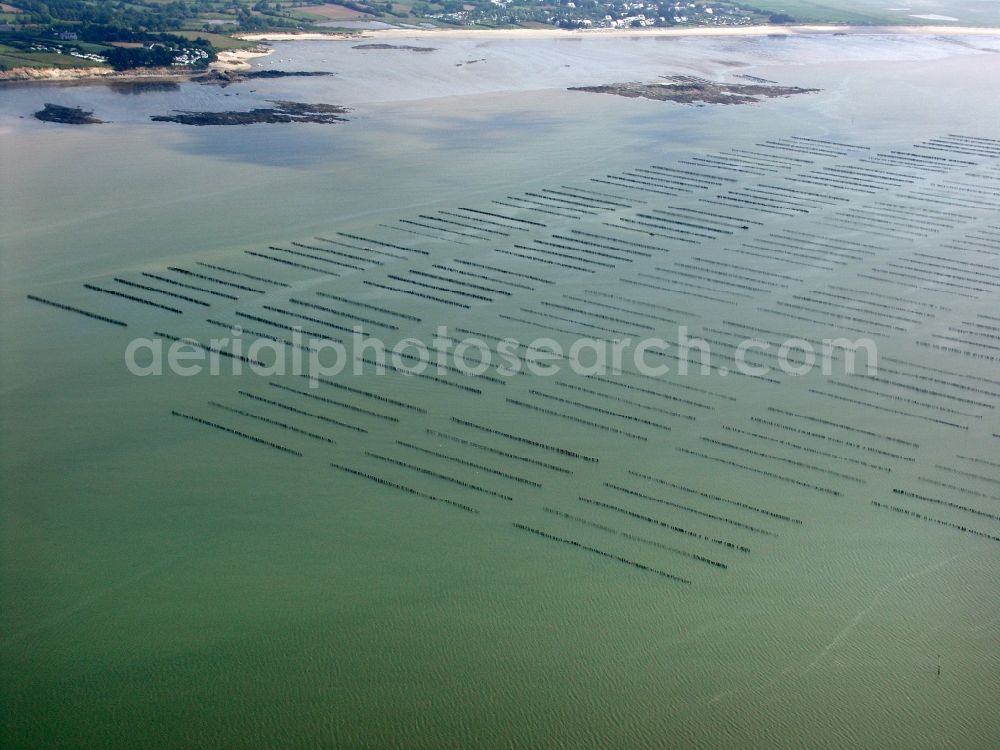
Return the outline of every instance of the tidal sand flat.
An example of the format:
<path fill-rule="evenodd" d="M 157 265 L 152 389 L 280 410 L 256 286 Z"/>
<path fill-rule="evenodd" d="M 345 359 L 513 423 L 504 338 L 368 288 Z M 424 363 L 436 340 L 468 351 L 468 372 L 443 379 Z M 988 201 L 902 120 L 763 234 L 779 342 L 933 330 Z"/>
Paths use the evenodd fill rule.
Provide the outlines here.
<path fill-rule="evenodd" d="M 253 70 L 328 71 L 334 76 L 258 77 L 222 87 L 189 82 L 128 96 L 108 86 L 7 86 L 0 90 L 3 395 L 2 744 L 6 747 L 919 747 L 992 748 L 997 736 L 1000 458 L 997 289 L 1000 284 L 1000 132 L 996 129 L 999 38 L 981 34 L 970 44 L 915 34 L 595 38 L 411 34 L 392 42 L 436 51 L 355 50 L 356 41 L 284 41 Z M 273 102 L 329 102 L 351 110 L 346 122 L 191 127 L 149 118 L 173 112 L 252 112 Z M 695 102 L 570 90 L 628 81 L 713 93 Z M 843 347 L 823 360 L 826 340 L 872 341 L 878 368 L 850 367 Z M 91 112 L 105 124 L 86 128 L 31 118 L 47 103 Z M 713 102 L 745 87 L 808 90 L 730 105 Z M 155 370 L 156 353 L 184 340 L 190 368 Z M 697 344 L 684 374 L 679 333 Z M 597 364 L 619 342 L 620 367 Z M 336 371 L 336 343 L 354 358 Z M 418 368 L 423 342 L 432 364 Z"/>

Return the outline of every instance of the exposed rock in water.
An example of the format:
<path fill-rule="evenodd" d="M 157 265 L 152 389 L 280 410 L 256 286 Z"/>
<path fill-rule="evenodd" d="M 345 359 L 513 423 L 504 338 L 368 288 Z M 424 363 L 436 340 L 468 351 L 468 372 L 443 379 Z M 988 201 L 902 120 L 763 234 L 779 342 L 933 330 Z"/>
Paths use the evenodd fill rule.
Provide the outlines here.
<path fill-rule="evenodd" d="M 180 89 L 180 84 L 175 81 L 143 81 L 109 80 L 107 84 L 110 90 L 123 95 L 138 95 L 146 93 L 153 93 L 175 91 Z"/>
<path fill-rule="evenodd" d="M 262 78 L 303 77 L 330 76 L 335 74 L 329 71 L 285 71 L 269 69 L 270 70 L 253 71 L 243 74 L 243 78 L 249 79 Z"/>
<path fill-rule="evenodd" d="M 285 123 L 311 123 L 330 124 L 349 121 L 344 115 L 351 110 L 342 106 L 326 104 L 313 104 L 284 101 L 271 101 L 273 108 L 261 108 L 245 111 L 202 112 L 178 111 L 171 115 L 151 116 L 152 120 L 158 122 L 170 122 L 188 125 L 237 125 Z"/>
<path fill-rule="evenodd" d="M 190 80 L 200 83 L 207 84 L 227 85 L 255 79 L 268 79 L 293 77 L 331 76 L 335 74 L 328 71 L 285 71 L 269 69 L 265 70 L 244 72 L 233 70 L 215 70 L 194 77 Z"/>
<path fill-rule="evenodd" d="M 634 82 L 582 87 L 572 87 L 568 90 L 613 94 L 625 97 L 684 103 L 740 104 L 757 103 L 766 98 L 785 97 L 799 94 L 819 92 L 818 89 L 773 85 L 728 83 L 705 81 L 686 81 L 679 83 L 644 83 Z"/>
<path fill-rule="evenodd" d="M 371 43 L 367 44 L 354 45 L 351 49 L 368 50 L 406 50 L 416 52 L 431 52 L 436 51 L 436 48 L 428 47 L 421 47 L 406 45 L 394 45 L 382 43 Z"/>
<path fill-rule="evenodd" d="M 92 117 L 93 112 L 84 110 L 78 107 L 73 108 L 49 103 L 46 103 L 43 109 L 34 113 L 34 117 L 42 121 L 66 124 L 73 124 L 77 125 L 86 124 L 102 124 L 102 120 Z"/>

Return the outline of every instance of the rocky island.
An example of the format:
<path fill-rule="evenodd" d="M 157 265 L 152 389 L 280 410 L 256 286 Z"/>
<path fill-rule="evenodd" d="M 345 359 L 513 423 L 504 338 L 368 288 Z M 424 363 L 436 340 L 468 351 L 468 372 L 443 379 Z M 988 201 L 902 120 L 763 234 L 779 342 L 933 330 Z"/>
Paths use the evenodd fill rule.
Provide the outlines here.
<path fill-rule="evenodd" d="M 103 120 L 93 117 L 93 111 L 86 111 L 79 107 L 67 107 L 46 102 L 43 109 L 34 113 L 34 117 L 39 120 L 63 124 L 81 125 L 86 124 L 102 124 Z"/>
<path fill-rule="evenodd" d="M 362 50 L 402 50 L 423 53 L 435 52 L 437 48 L 429 47 L 423 47 L 408 45 L 397 45 L 381 43 L 370 43 L 366 44 L 354 45 L 351 49 Z"/>
<path fill-rule="evenodd" d="M 674 80 L 664 83 L 648 83 L 632 82 L 579 87 L 571 87 L 567 90 L 611 94 L 631 98 L 644 98 L 659 101 L 668 101 L 690 104 L 743 104 L 758 103 L 763 99 L 818 92 L 820 90 L 790 86 L 755 84 L 724 83 L 684 77 L 684 80 Z"/>
<path fill-rule="evenodd" d="M 275 106 L 271 108 L 257 108 L 253 110 L 210 112 L 177 111 L 170 115 L 155 115 L 150 118 L 156 122 L 170 122 L 187 125 L 203 126 L 212 125 L 241 125 L 260 124 L 305 123 L 334 124 L 347 121 L 345 114 L 351 110 L 343 106 L 317 103 L 301 103 L 286 101 L 271 101 Z"/>

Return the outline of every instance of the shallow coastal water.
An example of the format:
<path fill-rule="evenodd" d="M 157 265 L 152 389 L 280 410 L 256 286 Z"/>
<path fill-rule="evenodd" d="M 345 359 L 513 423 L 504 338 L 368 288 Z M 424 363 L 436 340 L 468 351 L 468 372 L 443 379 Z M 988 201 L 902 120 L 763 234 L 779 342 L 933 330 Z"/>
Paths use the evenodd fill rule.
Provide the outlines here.
<path fill-rule="evenodd" d="M 996 501 L 926 483 L 921 476 L 994 497 L 999 476 L 996 456 L 995 363 L 919 346 L 996 310 L 995 257 L 942 247 L 998 224 L 990 188 L 997 159 L 978 157 L 946 174 L 869 163 L 858 149 L 841 158 L 771 150 L 824 168 L 914 173 L 922 186 L 948 179 L 981 190 L 967 206 L 920 204 L 908 182 L 876 195 L 780 181 L 803 167 L 759 174 L 714 169 L 694 159 L 796 137 L 857 144 L 881 155 L 950 134 L 998 139 L 994 55 L 936 39 L 826 36 L 817 38 L 726 40 L 414 40 L 436 53 L 352 50 L 349 43 L 281 43 L 261 68 L 334 70 L 333 78 L 264 80 L 222 88 L 194 84 L 130 97 L 100 86 L 0 89 L 3 520 L 2 689 L 4 746 L 157 746 L 991 747 L 997 735 L 998 542 L 872 506 L 873 499 L 1000 537 L 997 520 L 895 496 L 896 487 L 996 515 Z M 734 376 L 676 377 L 646 393 L 606 389 L 585 378 L 458 379 L 483 393 L 399 375 L 336 378 L 337 382 L 427 410 L 424 414 L 323 386 L 316 394 L 399 419 L 395 423 L 285 392 L 256 377 L 133 377 L 122 364 L 127 341 L 159 331 L 208 341 L 238 310 L 274 319 L 291 297 L 338 306 L 319 291 L 421 318 L 394 318 L 389 340 L 431 335 L 436 324 L 527 340 L 561 327 L 596 335 L 646 312 L 690 324 L 694 333 L 726 342 L 743 326 L 821 338 L 871 315 L 828 306 L 818 325 L 760 309 L 817 317 L 816 291 L 864 299 L 905 331 L 876 327 L 881 354 L 902 361 L 919 391 L 862 384 L 930 407 L 833 388 L 819 373 L 772 383 Z M 568 91 L 564 88 L 685 74 L 731 80 L 740 73 L 823 91 L 746 107 L 693 107 Z M 834 216 L 840 205 L 771 214 L 699 199 L 764 183 L 834 194 L 856 220 L 875 200 L 969 216 L 929 232 L 930 213 L 862 237 Z M 157 297 L 186 311 L 180 316 L 86 290 L 179 267 L 239 282 L 198 262 L 281 281 L 258 298 L 228 286 L 241 302 L 200 294 L 212 310 Z M 467 310 L 364 284 L 365 279 L 469 303 L 469 298 L 388 279 L 459 260 L 488 264 L 551 281 Z M 247 109 L 273 98 L 353 107 L 346 124 L 207 128 L 150 123 L 147 117 L 174 109 Z M 571 234 L 575 229 L 667 249 L 582 272 L 494 252 Z M 360 272 L 270 250 L 338 232 L 425 251 Z M 627 230 L 620 219 L 679 207 L 750 219 L 746 235 L 649 237 Z M 878 247 L 855 264 L 843 243 L 804 260 L 765 242 L 767 258 L 732 252 L 789 229 Z M 915 252 L 947 256 L 982 274 L 982 293 L 872 272 L 914 269 Z M 677 196 L 634 189 L 651 164 L 735 180 Z M 461 223 L 509 233 L 477 239 L 444 231 L 460 206 L 548 224 L 521 232 L 463 218 Z M 631 209 L 561 216 L 526 209 L 528 198 L 565 213 L 566 187 L 620 196 Z M 47 101 L 94 110 L 108 125 L 72 129 L 23 119 Z M 519 530 L 515 522 L 691 580 L 688 585 Z M 751 549 L 743 553 L 578 500 L 580 495 Z M 478 516 L 336 470 L 333 462 L 475 508 Z M 544 511 L 546 507 L 721 562 L 726 570 Z M 300 450 L 297 457 L 171 415 L 176 409 Z M 222 411 L 213 400 L 336 439 L 334 446 Z M 363 427 L 365 434 L 261 405 L 240 390 Z M 589 463 L 463 426 L 453 417 L 601 460 Z M 565 468 L 567 474 L 469 449 L 428 429 Z M 125 330 L 32 301 L 28 293 L 125 320 Z M 401 460 L 514 498 L 510 502 L 365 455 Z M 511 473 L 543 485 L 529 486 L 402 446 L 398 441 Z M 632 471 L 778 514 L 771 516 L 638 478 Z M 509 398 L 645 437 L 642 441 L 510 403 Z M 669 426 L 670 431 L 545 399 L 533 391 Z M 246 249 L 338 271 L 336 278 L 245 254 Z M 789 287 L 750 292 L 755 264 Z M 567 295 L 633 310 L 587 307 L 588 315 L 542 305 L 581 306 Z M 637 285 L 642 273 L 663 276 L 671 269 L 670 292 Z M 810 388 L 878 404 L 879 411 L 811 393 Z M 686 506 L 686 510 L 620 492 L 606 483 Z M 737 462 L 778 478 L 682 452 L 678 448 Z M 702 438 L 744 446 L 772 458 L 736 452 Z M 544 318 L 538 311 L 589 321 L 590 327 Z M 596 388 L 623 400 L 602 399 L 571 387 Z M 605 263 L 577 242 L 570 254 Z M 592 291 L 642 301 L 638 306 L 592 295 Z M 975 39 L 976 48 L 999 49 L 997 39 Z M 863 433 L 787 415 L 810 415 Z M 755 417 L 820 435 L 783 431 Z M 726 427 L 788 441 L 768 443 Z M 274 381 L 305 391 L 301 378 Z M 674 325 L 646 318 L 665 335 Z"/>

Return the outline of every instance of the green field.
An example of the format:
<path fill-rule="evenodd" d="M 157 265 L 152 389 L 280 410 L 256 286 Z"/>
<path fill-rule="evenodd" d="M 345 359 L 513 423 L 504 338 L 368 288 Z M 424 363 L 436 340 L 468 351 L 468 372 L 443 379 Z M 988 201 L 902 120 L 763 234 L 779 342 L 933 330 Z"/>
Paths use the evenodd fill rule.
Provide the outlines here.
<path fill-rule="evenodd" d="M 20 67 L 55 67 L 64 68 L 87 67 L 104 67 L 103 63 L 92 61 L 55 53 L 27 52 L 4 45 L 0 45 L 0 69 L 8 69 Z"/>
<path fill-rule="evenodd" d="M 190 30 L 170 32 L 177 36 L 181 36 L 193 40 L 199 38 L 207 40 L 218 50 L 243 49 L 255 46 L 255 42 L 249 42 L 221 34 L 202 31 Z"/>
<path fill-rule="evenodd" d="M 868 0 L 846 0 L 834 4 L 820 0 L 761 0 L 754 5 L 765 11 L 788 14 L 798 22 L 814 22 L 887 25 L 946 25 L 950 23 L 967 26 L 995 26 L 1000 24 L 1000 4 L 983 0 L 977 2 L 959 3 L 952 0 L 917 0 L 905 3 L 885 3 Z M 932 15 L 958 19 L 954 22 L 917 17 L 923 15 Z"/>
<path fill-rule="evenodd" d="M 872 8 L 870 12 L 860 8 L 835 7 L 819 2 L 812 2 L 808 0 L 762 0 L 757 7 L 768 12 L 790 15 L 796 22 L 807 23 L 826 23 L 868 25 L 886 25 L 906 22 L 906 14 L 895 14 L 888 12 L 883 8 Z"/>

